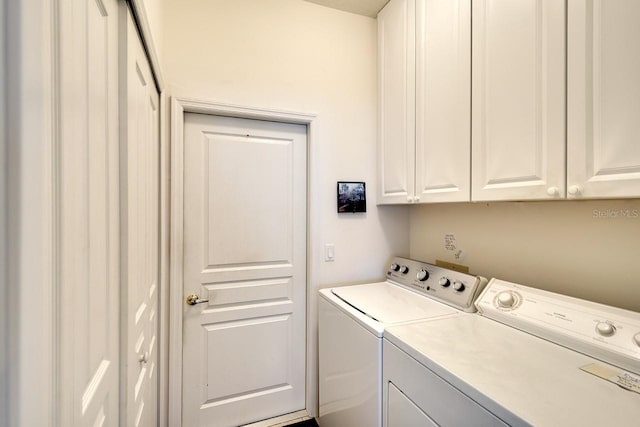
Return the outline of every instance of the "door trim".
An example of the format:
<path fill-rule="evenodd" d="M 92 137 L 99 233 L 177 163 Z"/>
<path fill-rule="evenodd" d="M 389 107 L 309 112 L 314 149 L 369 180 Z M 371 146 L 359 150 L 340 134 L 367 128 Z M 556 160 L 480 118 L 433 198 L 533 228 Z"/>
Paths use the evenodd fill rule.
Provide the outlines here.
<path fill-rule="evenodd" d="M 183 183 L 184 161 L 184 113 L 196 113 L 250 119 L 255 119 L 294 124 L 303 124 L 307 126 L 307 157 L 311 159 L 317 135 L 316 114 L 292 112 L 234 105 L 173 96 L 171 100 L 171 209 L 170 244 L 169 331 L 169 414 L 168 419 L 169 425 L 176 426 L 182 425 L 182 338 L 183 304 L 182 298 L 183 278 L 183 210 L 184 202 Z M 316 296 L 310 291 L 312 273 L 309 262 L 313 237 L 310 233 L 310 218 L 312 214 L 309 204 L 310 197 L 308 191 L 307 198 L 307 287 L 306 365 L 307 363 L 305 407 L 315 413 L 315 388 L 314 361 L 311 349 L 315 348 L 312 344 L 311 317 Z M 308 159 L 307 184 L 308 189 L 314 185 L 311 164 Z"/>
<path fill-rule="evenodd" d="M 66 4 L 65 0 L 18 2 L 1 0 L 0 14 L 2 49 L 1 104 L 2 124 L 1 160 L 0 222 L 2 241 L 0 248 L 0 311 L 0 425 L 21 425 L 56 426 L 61 408 L 56 403 L 60 370 L 58 341 L 61 333 L 59 297 L 61 290 L 58 254 L 59 232 L 58 214 L 59 174 L 59 142 L 58 127 L 60 119 L 59 86 L 59 15 Z"/>

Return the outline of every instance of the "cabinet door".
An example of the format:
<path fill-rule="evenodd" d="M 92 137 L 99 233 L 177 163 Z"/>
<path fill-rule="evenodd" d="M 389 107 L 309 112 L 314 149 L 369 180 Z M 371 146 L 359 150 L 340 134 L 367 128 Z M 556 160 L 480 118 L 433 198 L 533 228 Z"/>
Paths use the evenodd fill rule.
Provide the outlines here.
<path fill-rule="evenodd" d="M 379 87 L 378 114 L 378 204 L 413 202 L 414 193 L 415 129 L 415 0 L 391 0 L 378 15 L 378 83 Z"/>
<path fill-rule="evenodd" d="M 472 73 L 472 200 L 519 200 L 564 197 L 565 193 L 565 2 L 554 0 L 476 0 L 472 7 L 473 30 Z"/>
<path fill-rule="evenodd" d="M 416 5 L 416 168 L 415 180 L 416 192 L 420 202 L 470 201 L 470 161 L 471 139 L 470 130 L 471 62 L 471 31 L 470 0 L 417 0 Z"/>
<path fill-rule="evenodd" d="M 568 161 L 567 185 L 570 198 L 581 197 L 640 197 L 640 51 L 637 44 L 640 37 L 640 2 L 633 0 L 603 1 L 570 0 L 568 4 Z"/>

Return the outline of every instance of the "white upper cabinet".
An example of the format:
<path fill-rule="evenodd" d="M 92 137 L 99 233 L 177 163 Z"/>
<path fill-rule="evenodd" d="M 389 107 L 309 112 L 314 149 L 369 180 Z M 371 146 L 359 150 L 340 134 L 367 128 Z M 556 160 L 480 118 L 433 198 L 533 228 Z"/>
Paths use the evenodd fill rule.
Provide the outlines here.
<path fill-rule="evenodd" d="M 378 204 L 412 202 L 414 194 L 414 180 L 415 100 L 415 0 L 391 0 L 378 15 L 378 143 Z"/>
<path fill-rule="evenodd" d="M 637 45 L 640 40 L 640 2 L 636 0 L 568 0 L 568 165 L 567 181 L 569 198 L 640 197 L 640 50 Z"/>
<path fill-rule="evenodd" d="M 470 196 L 470 27 L 470 0 L 391 0 L 378 15 L 379 118 L 378 123 L 378 204 L 457 201 L 468 201 Z"/>
<path fill-rule="evenodd" d="M 508 200 L 551 199 L 565 196 L 565 19 L 566 15 L 565 2 L 554 0 L 474 0 L 472 8 L 473 29 L 472 76 L 472 200 Z"/>
<path fill-rule="evenodd" d="M 416 0 L 416 101 L 415 194 L 420 202 L 453 202 L 470 200 L 470 158 L 471 142 L 470 127 L 471 67 L 471 17 L 470 0 Z"/>

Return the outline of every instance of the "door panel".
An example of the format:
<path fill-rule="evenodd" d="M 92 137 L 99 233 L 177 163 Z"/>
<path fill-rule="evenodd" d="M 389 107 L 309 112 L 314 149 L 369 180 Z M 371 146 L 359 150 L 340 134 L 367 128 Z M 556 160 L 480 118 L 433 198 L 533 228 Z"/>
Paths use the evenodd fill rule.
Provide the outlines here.
<path fill-rule="evenodd" d="M 379 94 L 378 129 L 378 204 L 393 203 L 406 203 L 413 200 L 414 191 L 415 139 L 414 127 L 415 121 L 415 0 L 392 0 L 382 9 L 377 17 L 378 33 L 378 90 Z"/>
<path fill-rule="evenodd" d="M 66 59 L 59 64 L 60 133 L 59 137 L 58 182 L 55 187 L 65 190 L 55 195 L 59 232 L 55 237 L 60 244 L 54 250 L 61 267 L 55 271 L 59 276 L 60 295 L 58 301 L 61 320 L 59 341 L 56 345 L 59 356 L 59 382 L 56 397 L 58 425 L 114 425 L 118 424 L 119 374 L 119 272 L 118 99 L 117 2 L 113 0 L 69 1 L 59 11 L 59 56 Z"/>
<path fill-rule="evenodd" d="M 472 157 L 473 161 L 472 184 L 472 200 L 545 199 L 565 196 L 565 20 L 566 12 L 564 2 L 549 0 L 510 1 L 506 0 L 479 0 L 472 3 L 473 32 L 472 65 Z"/>
<path fill-rule="evenodd" d="M 640 145 L 637 140 L 640 133 L 640 53 L 629 41 L 640 39 L 640 3 L 634 0 L 616 1 L 588 1 L 569 1 L 568 31 L 568 179 L 569 197 L 640 197 Z"/>
<path fill-rule="evenodd" d="M 183 336 L 183 426 L 234 426 L 296 411 L 305 408 L 306 209 L 306 126 L 193 114 L 185 114 L 184 234 L 184 298 L 193 293 L 209 301 L 194 305 L 184 305 Z"/>
<path fill-rule="evenodd" d="M 417 0 L 416 5 L 416 137 L 415 190 L 420 202 L 470 201 L 470 163 L 471 141 L 470 129 L 471 85 L 471 5 L 469 0 Z"/>
<path fill-rule="evenodd" d="M 207 220 L 205 224 L 207 231 L 207 253 L 205 269 L 225 265 L 269 263 L 275 265 L 290 262 L 292 253 L 292 210 L 287 208 L 292 196 L 292 174 L 293 146 L 292 142 L 269 137 L 248 139 L 245 135 L 224 135 L 213 133 L 205 133 L 204 156 L 206 160 L 202 186 L 207 190 L 207 201 L 205 205 Z M 260 216 L 261 221 L 255 221 L 256 214 Z M 266 168 L 265 165 L 279 166 Z"/>
<path fill-rule="evenodd" d="M 122 21 L 125 26 L 126 56 L 123 62 L 123 72 L 126 83 L 124 117 L 126 134 L 123 139 L 122 154 L 126 167 L 123 173 L 123 213 L 125 218 L 123 222 L 123 264 L 124 286 L 122 292 L 123 308 L 127 311 L 123 315 L 123 339 L 125 343 L 123 357 L 126 362 L 124 376 L 126 405 L 122 410 L 122 417 L 129 426 L 157 426 L 158 376 L 158 328 L 159 222 L 159 104 L 158 95 L 148 61 L 128 8 L 121 4 Z"/>

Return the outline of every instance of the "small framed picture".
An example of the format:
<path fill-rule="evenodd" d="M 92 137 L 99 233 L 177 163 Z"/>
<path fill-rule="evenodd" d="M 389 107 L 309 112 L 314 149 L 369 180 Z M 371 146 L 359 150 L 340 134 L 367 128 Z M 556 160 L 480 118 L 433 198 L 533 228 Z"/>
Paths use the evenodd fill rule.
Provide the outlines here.
<path fill-rule="evenodd" d="M 337 182 L 337 213 L 357 213 L 366 212 L 366 199 L 365 182 Z"/>

